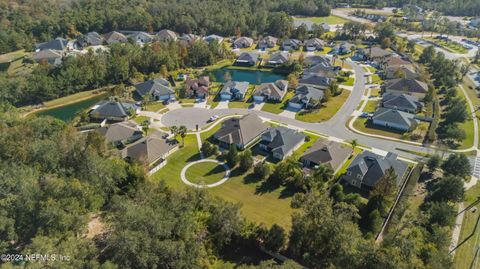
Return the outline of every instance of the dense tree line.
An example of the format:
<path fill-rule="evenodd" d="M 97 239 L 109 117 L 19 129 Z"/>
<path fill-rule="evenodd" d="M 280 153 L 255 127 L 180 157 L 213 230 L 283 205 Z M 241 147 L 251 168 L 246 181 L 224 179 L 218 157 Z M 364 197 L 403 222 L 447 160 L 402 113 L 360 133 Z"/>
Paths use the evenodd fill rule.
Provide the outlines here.
<path fill-rule="evenodd" d="M 94 89 L 111 84 L 126 83 L 132 78 L 141 78 L 152 73 L 163 73 L 185 67 L 193 67 L 209 65 L 229 55 L 228 51 L 215 42 L 208 44 L 200 40 L 191 46 L 185 46 L 178 43 L 155 43 L 150 46 L 141 47 L 133 44 L 113 44 L 108 51 L 91 52 L 74 57 L 68 57 L 58 66 L 40 64 L 34 68 L 30 74 L 24 76 L 10 77 L 5 74 L 0 74 L 0 102 L 8 102 L 17 106 L 29 104 L 37 104 L 52 99 L 82 91 Z"/>
<path fill-rule="evenodd" d="M 461 16 L 478 16 L 480 13 L 480 7 L 477 0 L 407 0 L 345 0 L 340 2 L 349 4 L 353 6 L 362 7 L 371 7 L 375 8 L 392 7 L 402 8 L 409 4 L 416 5 L 425 9 L 436 10 L 446 14 L 446 15 Z M 326 2 L 333 4 L 337 1 L 330 0 Z"/>
<path fill-rule="evenodd" d="M 278 16 L 286 13 L 290 15 L 305 15 L 328 16 L 331 8 L 322 0 L 311 0 L 307 1 L 297 0 L 240 0 L 203 0 L 199 1 L 185 0 L 166 1 L 119 0 L 113 1 L 89 0 L 72 1 L 64 0 L 57 1 L 53 0 L 43 1 L 30 0 L 19 2 L 11 2 L 3 0 L 0 3 L 0 54 L 20 48 L 31 48 L 35 42 L 45 41 L 59 36 L 74 37 L 81 33 L 96 31 L 103 33 L 115 30 L 141 30 L 151 32 L 166 28 L 182 33 L 215 34 L 226 36 L 233 35 L 238 32 L 248 35 L 262 34 L 269 32 L 274 32 L 275 22 Z"/>

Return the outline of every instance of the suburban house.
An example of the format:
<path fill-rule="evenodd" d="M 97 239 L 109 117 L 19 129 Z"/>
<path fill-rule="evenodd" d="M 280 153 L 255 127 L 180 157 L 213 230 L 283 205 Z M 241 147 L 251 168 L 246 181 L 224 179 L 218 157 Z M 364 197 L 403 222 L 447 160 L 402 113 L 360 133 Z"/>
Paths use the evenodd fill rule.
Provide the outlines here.
<path fill-rule="evenodd" d="M 236 147 L 240 149 L 244 149 L 250 146 L 259 141 L 261 136 L 268 128 L 256 114 L 251 113 L 244 116 L 240 118 L 231 118 L 223 122 L 221 128 L 214 134 L 214 138 L 218 141 L 220 146 L 224 148 L 228 148 L 232 145 L 236 145 Z"/>
<path fill-rule="evenodd" d="M 394 93 L 387 93 L 383 95 L 381 103 L 383 107 L 388 108 L 395 109 L 406 112 L 411 113 L 416 113 L 420 111 L 424 104 L 420 102 L 417 97 L 411 95 Z"/>
<path fill-rule="evenodd" d="M 266 36 L 259 41 L 257 45 L 258 49 L 263 50 L 270 48 L 274 48 L 278 42 L 278 38 L 271 36 Z"/>
<path fill-rule="evenodd" d="M 385 68 L 384 77 L 389 80 L 392 79 L 404 78 L 409 79 L 416 79 L 420 76 L 419 75 L 411 66 L 407 65 L 408 66 L 388 66 Z"/>
<path fill-rule="evenodd" d="M 58 37 L 50 41 L 42 43 L 36 44 L 36 52 L 44 50 L 54 50 L 59 52 L 63 52 L 67 51 L 67 46 L 68 42 L 66 39 Z"/>
<path fill-rule="evenodd" d="M 181 43 L 182 42 L 187 45 L 191 45 L 195 42 L 201 38 L 197 35 L 193 34 L 187 34 L 183 33 L 178 39 Z"/>
<path fill-rule="evenodd" d="M 105 40 L 103 36 L 96 32 L 90 32 L 85 35 L 82 35 L 77 38 L 77 42 L 83 47 L 92 46 L 99 46 L 104 44 L 105 42 Z"/>
<path fill-rule="evenodd" d="M 293 50 L 297 50 L 301 47 L 302 43 L 300 40 L 294 39 L 285 39 L 282 43 L 282 50 L 287 51 Z"/>
<path fill-rule="evenodd" d="M 257 53 L 249 52 L 244 52 L 240 54 L 240 56 L 236 59 L 235 64 L 235 65 L 244 66 L 253 66 L 257 63 L 258 59 L 259 58 Z"/>
<path fill-rule="evenodd" d="M 44 62 L 48 63 L 52 65 L 58 65 L 62 63 L 63 55 L 62 51 L 48 49 L 46 50 L 42 50 L 34 53 L 32 57 L 33 61 L 37 62 L 35 63 L 40 63 Z"/>
<path fill-rule="evenodd" d="M 295 96 L 290 99 L 288 103 L 288 107 L 295 109 L 299 109 L 306 108 L 310 107 L 311 102 L 314 101 L 320 101 L 322 100 L 324 96 L 324 92 L 320 89 L 305 85 L 300 85 L 295 91 Z"/>
<path fill-rule="evenodd" d="M 406 173 L 408 167 L 406 163 L 397 159 L 397 155 L 390 152 L 384 157 L 373 153 L 369 151 L 365 151 L 361 154 L 357 155 L 348 168 L 346 173 L 341 179 L 352 186 L 365 190 L 369 190 L 373 189 L 381 178 L 385 175 L 387 170 L 392 168 L 397 176 L 396 182 L 398 187 L 401 184 L 402 180 Z"/>
<path fill-rule="evenodd" d="M 271 153 L 273 158 L 280 160 L 283 160 L 290 155 L 304 143 L 306 135 L 300 133 L 295 130 L 280 126 L 280 127 L 271 128 L 266 131 L 262 134 L 260 143 L 259 144 L 259 148 L 267 152 Z"/>
<path fill-rule="evenodd" d="M 253 100 L 256 102 L 263 102 L 267 100 L 277 101 L 281 101 L 285 95 L 287 91 L 288 87 L 288 81 L 284 80 L 277 80 L 277 81 L 270 83 L 263 83 L 258 86 L 253 94 Z"/>
<path fill-rule="evenodd" d="M 152 42 L 155 40 L 155 36 L 149 34 L 145 32 L 139 31 L 141 32 L 136 32 L 130 35 L 129 38 L 130 38 L 135 42 L 138 44 L 143 44 Z"/>
<path fill-rule="evenodd" d="M 413 64 L 409 61 L 405 60 L 398 56 L 395 56 L 391 55 L 387 57 L 386 57 L 384 61 L 384 66 L 390 67 L 395 66 L 410 66 Z"/>
<path fill-rule="evenodd" d="M 135 85 L 135 93 L 140 97 L 144 99 L 149 95 L 153 100 L 166 101 L 171 101 L 176 99 L 175 92 L 174 90 L 170 88 L 170 84 L 167 80 L 159 78 L 155 78 L 157 79 L 152 79 Z"/>
<path fill-rule="evenodd" d="M 120 43 L 124 43 L 128 42 L 128 38 L 123 34 L 119 32 L 115 31 L 113 31 L 106 34 L 104 34 L 104 38 L 108 45 L 109 44 Z"/>
<path fill-rule="evenodd" d="M 249 82 L 245 82 L 245 81 L 241 82 L 235 81 L 230 81 L 225 83 L 219 93 L 220 95 L 221 100 L 243 100 L 247 91 L 249 86 Z"/>
<path fill-rule="evenodd" d="M 160 134 L 155 133 L 147 137 L 141 139 L 125 148 L 122 152 L 122 157 L 127 160 L 136 160 L 146 164 L 152 167 L 156 166 L 164 162 L 168 156 L 174 152 L 178 149 L 178 141 L 174 140 L 170 140 L 162 138 Z"/>
<path fill-rule="evenodd" d="M 143 137 L 143 131 L 139 129 L 136 123 L 128 121 L 116 123 L 109 125 L 96 129 L 97 132 L 103 136 L 104 136 L 106 141 L 113 144 L 117 146 L 124 145 L 131 143 Z"/>
<path fill-rule="evenodd" d="M 354 46 L 353 44 L 346 42 L 342 42 L 342 43 L 333 47 L 331 52 L 329 53 L 334 54 L 343 55 L 351 53 Z"/>
<path fill-rule="evenodd" d="M 391 52 L 375 46 L 376 47 L 372 47 L 364 49 L 359 49 L 356 53 L 362 56 L 363 56 L 363 60 L 375 62 L 378 65 L 382 65 L 385 61 L 392 53 Z"/>
<path fill-rule="evenodd" d="M 248 48 L 252 46 L 254 42 L 252 38 L 246 37 L 239 37 L 233 41 L 233 47 L 236 48 Z"/>
<path fill-rule="evenodd" d="M 156 35 L 158 40 L 164 42 L 168 42 L 173 41 L 174 43 L 177 39 L 177 34 L 171 30 L 163 29 L 164 30 L 160 30 Z"/>
<path fill-rule="evenodd" d="M 290 55 L 288 52 L 280 51 L 271 55 L 267 63 L 270 66 L 278 66 L 283 64 L 289 61 L 290 57 Z"/>
<path fill-rule="evenodd" d="M 224 38 L 220 36 L 212 34 L 213 35 L 210 35 L 206 36 L 202 39 L 208 43 L 210 43 L 214 41 L 215 40 L 219 44 L 223 42 Z"/>
<path fill-rule="evenodd" d="M 387 108 L 381 107 L 376 110 L 371 119 L 373 124 L 375 125 L 406 132 L 415 129 L 419 122 L 415 117 L 415 115 L 403 111 Z"/>
<path fill-rule="evenodd" d="M 93 110 L 89 112 L 90 118 L 97 120 L 120 121 L 126 120 L 131 116 L 138 112 L 140 108 L 133 103 L 114 101 L 113 99 L 108 101 L 104 101 L 94 106 Z"/>
<path fill-rule="evenodd" d="M 474 28 L 478 28 L 480 25 L 480 18 L 472 18 L 470 22 L 469 23 L 470 26 Z"/>
<path fill-rule="evenodd" d="M 308 168 L 313 168 L 321 164 L 325 164 L 330 166 L 334 172 L 337 172 L 340 168 L 347 160 L 353 152 L 352 148 L 344 145 L 338 142 L 330 141 L 317 140 L 311 147 L 307 149 L 300 159 L 304 166 Z"/>
<path fill-rule="evenodd" d="M 186 95 L 191 98 L 197 98 L 204 99 L 208 96 L 209 92 L 210 78 L 207 76 L 203 76 L 196 79 L 192 79 L 188 78 L 185 82 L 185 86 Z"/>
<path fill-rule="evenodd" d="M 332 78 L 327 77 L 315 74 L 314 75 L 304 76 L 303 77 L 303 78 L 298 80 L 300 86 L 301 85 L 305 85 L 314 87 L 322 90 L 327 89 L 333 80 Z"/>
<path fill-rule="evenodd" d="M 318 55 L 310 55 L 312 56 L 307 56 L 304 60 L 304 64 L 309 67 L 319 64 L 321 64 L 327 67 L 333 67 L 331 61 L 331 60 L 324 56 Z"/>
<path fill-rule="evenodd" d="M 384 93 L 403 93 L 415 96 L 419 98 L 424 98 L 428 91 L 428 85 L 424 82 L 415 79 L 401 78 L 397 78 L 399 79 L 394 79 L 386 81 L 384 85 Z"/>
<path fill-rule="evenodd" d="M 324 41 L 318 38 L 311 38 L 313 39 L 309 39 L 303 43 L 306 51 L 320 51 L 324 49 L 325 43 Z"/>

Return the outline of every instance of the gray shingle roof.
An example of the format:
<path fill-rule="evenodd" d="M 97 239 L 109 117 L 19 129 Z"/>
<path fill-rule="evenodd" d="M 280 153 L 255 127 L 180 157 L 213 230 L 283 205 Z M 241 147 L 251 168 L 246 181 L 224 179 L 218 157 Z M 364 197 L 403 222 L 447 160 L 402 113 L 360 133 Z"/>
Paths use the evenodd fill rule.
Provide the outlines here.
<path fill-rule="evenodd" d="M 238 57 L 236 61 L 239 62 L 247 62 L 256 63 L 258 60 L 258 55 L 257 53 L 249 52 L 245 52 L 241 53 L 239 57 Z"/>
<path fill-rule="evenodd" d="M 39 61 L 44 59 L 47 60 L 51 60 L 60 59 L 63 57 L 60 51 L 52 50 L 48 49 L 46 50 L 42 50 L 38 52 L 35 52 L 32 57 L 34 59 L 32 60 Z"/>
<path fill-rule="evenodd" d="M 268 83 L 263 83 L 259 85 L 253 94 L 253 95 L 258 96 L 266 96 L 275 98 L 280 99 L 282 99 L 286 92 L 288 87 L 288 81 L 284 80 L 277 80 L 276 82 Z"/>
<path fill-rule="evenodd" d="M 400 110 L 417 110 L 421 107 L 423 106 L 421 102 L 419 102 L 417 97 L 409 95 L 404 94 L 386 93 L 383 95 L 382 102 L 383 106 L 392 108 L 396 107 Z"/>
<path fill-rule="evenodd" d="M 353 152 L 351 148 L 336 142 L 332 141 L 326 141 L 318 140 L 308 149 L 307 149 L 301 158 L 302 161 L 305 160 L 317 165 L 320 164 L 329 164 L 335 172 Z"/>
<path fill-rule="evenodd" d="M 178 142 L 175 140 L 169 140 L 161 138 L 159 135 L 154 134 L 150 136 L 143 138 L 124 149 L 122 153 L 123 158 L 129 158 L 148 162 L 149 165 L 161 158 L 175 148 L 178 147 Z"/>
<path fill-rule="evenodd" d="M 377 109 L 372 117 L 373 120 L 380 120 L 385 122 L 394 123 L 399 125 L 411 127 L 411 126 L 418 121 L 415 119 L 415 115 L 405 112 L 393 109 L 385 108 L 381 107 Z"/>
<path fill-rule="evenodd" d="M 243 94 L 244 96 L 247 91 L 249 86 L 249 82 L 243 81 L 244 82 L 233 81 L 229 81 L 224 84 L 220 92 L 220 94 L 226 94 L 233 95 L 239 93 Z"/>
<path fill-rule="evenodd" d="M 268 148 L 274 153 L 280 154 L 280 155 L 284 156 L 292 150 L 300 143 L 305 140 L 305 134 L 299 133 L 295 130 L 280 126 L 278 127 L 272 128 L 266 131 L 262 136 L 263 143 L 265 142 Z"/>
<path fill-rule="evenodd" d="M 248 37 L 239 37 L 232 43 L 237 47 L 249 47 L 253 45 L 253 39 Z"/>
<path fill-rule="evenodd" d="M 136 93 L 143 97 L 144 96 L 150 94 L 156 96 L 160 96 L 170 94 L 175 94 L 174 90 L 169 87 L 169 82 L 164 79 L 158 78 L 156 79 L 152 79 L 139 84 L 135 85 L 136 90 Z"/>
<path fill-rule="evenodd" d="M 59 37 L 55 39 L 44 43 L 37 44 L 36 47 L 39 50 L 50 50 L 65 51 L 68 41 L 65 39 Z"/>
<path fill-rule="evenodd" d="M 104 39 L 105 37 L 106 42 L 110 44 L 115 43 L 121 42 L 124 43 L 128 41 L 128 38 L 124 35 L 121 33 L 114 31 L 104 34 Z"/>
<path fill-rule="evenodd" d="M 277 52 L 271 55 L 268 61 L 269 63 L 282 64 L 288 62 L 289 58 L 290 58 L 290 54 L 289 53 L 280 51 L 281 52 Z"/>
<path fill-rule="evenodd" d="M 170 30 L 164 29 L 162 30 L 161 30 L 156 34 L 159 39 L 163 41 L 176 41 L 177 39 L 177 34 Z"/>
<path fill-rule="evenodd" d="M 307 46 L 323 47 L 325 44 L 326 43 L 322 40 L 318 38 L 314 38 L 306 40 L 304 45 Z"/>
<path fill-rule="evenodd" d="M 308 103 L 311 99 L 318 100 L 322 100 L 325 93 L 321 90 L 310 86 L 304 85 L 302 85 L 296 89 L 294 97 L 290 99 L 290 102 L 295 103 Z"/>
<path fill-rule="evenodd" d="M 397 160 L 397 155 L 392 153 L 388 153 L 386 157 L 381 156 L 373 153 L 369 151 L 364 151 L 362 154 L 358 155 L 352 162 L 347 170 L 352 171 L 352 173 L 357 174 L 359 173 L 363 175 L 362 184 L 372 187 L 376 184 L 381 177 L 385 174 L 386 170 L 392 166 L 397 176 L 397 185 L 400 184 L 400 181 L 403 177 L 407 169 L 407 165 L 404 162 Z"/>
<path fill-rule="evenodd" d="M 300 85 L 301 84 L 305 84 L 310 85 L 315 87 L 324 88 L 328 87 L 332 81 L 332 79 L 331 78 L 317 75 L 310 75 L 308 76 L 303 78 L 298 81 Z"/>
<path fill-rule="evenodd" d="M 268 129 L 268 128 L 257 115 L 252 113 L 246 115 L 241 118 L 232 118 L 225 121 L 222 125 L 221 129 L 215 133 L 214 137 L 220 141 L 225 143 L 230 144 L 246 145 L 262 134 L 262 133 Z"/>
<path fill-rule="evenodd" d="M 141 136 L 142 132 L 137 127 L 135 123 L 129 122 L 120 122 L 118 123 L 112 124 L 108 126 L 100 127 L 102 128 L 97 129 L 97 132 L 104 136 L 107 142 L 114 142 L 127 140 L 135 136 Z"/>
<path fill-rule="evenodd" d="M 98 107 L 90 112 L 90 115 L 94 117 L 95 118 L 125 118 L 129 116 L 130 115 L 129 110 L 130 108 L 135 109 L 136 109 L 136 105 L 131 103 L 123 103 L 115 101 L 108 101 L 104 102 L 99 102 Z"/>
<path fill-rule="evenodd" d="M 428 91 L 428 85 L 425 83 L 415 79 L 401 78 L 397 79 L 388 80 L 385 84 L 385 87 L 387 91 L 399 91 L 417 93 L 422 93 L 426 94 Z"/>

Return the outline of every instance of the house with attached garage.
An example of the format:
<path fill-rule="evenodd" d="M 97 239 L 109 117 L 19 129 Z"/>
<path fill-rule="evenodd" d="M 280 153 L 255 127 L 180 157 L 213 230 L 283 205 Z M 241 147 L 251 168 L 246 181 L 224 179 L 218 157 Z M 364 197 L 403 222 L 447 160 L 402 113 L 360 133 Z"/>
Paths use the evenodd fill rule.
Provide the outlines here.
<path fill-rule="evenodd" d="M 420 81 L 416 79 L 402 78 L 394 79 L 386 81 L 383 86 L 384 93 L 402 93 L 411 95 L 415 96 L 419 98 L 424 98 L 428 92 L 428 85 L 424 82 Z"/>
<path fill-rule="evenodd" d="M 324 41 L 318 38 L 311 38 L 313 39 L 308 39 L 308 40 L 304 42 L 304 45 L 305 51 L 310 51 L 308 52 L 315 51 L 321 51 L 324 49 L 325 43 Z"/>
<path fill-rule="evenodd" d="M 219 93 L 220 95 L 220 99 L 225 101 L 228 100 L 243 100 L 248 90 L 249 84 L 249 82 L 245 82 L 245 81 L 241 82 L 235 81 L 230 81 L 225 83 Z"/>
<path fill-rule="evenodd" d="M 147 43 L 153 42 L 155 40 L 155 36 L 153 35 L 151 35 L 145 32 L 140 31 L 138 32 L 133 33 L 128 37 L 130 38 L 136 43 L 141 45 Z"/>
<path fill-rule="evenodd" d="M 271 36 L 268 36 L 264 37 L 259 41 L 257 45 L 258 49 L 263 50 L 270 48 L 274 48 L 277 44 L 278 42 L 278 38 Z"/>
<path fill-rule="evenodd" d="M 383 64 L 387 58 L 388 57 L 392 55 L 392 52 L 383 49 L 377 46 L 373 47 L 362 49 L 357 50 L 355 57 L 356 58 L 360 58 L 361 60 L 370 61 L 374 62 L 377 66 L 379 66 Z"/>
<path fill-rule="evenodd" d="M 183 33 L 178 39 L 180 42 L 188 46 L 192 45 L 194 43 L 198 40 L 200 40 L 200 36 L 193 34 L 187 34 Z"/>
<path fill-rule="evenodd" d="M 353 44 L 346 42 L 342 42 L 342 43 L 333 47 L 331 52 L 329 53 L 334 54 L 343 55 L 351 53 L 354 46 Z"/>
<path fill-rule="evenodd" d="M 423 103 L 419 101 L 417 97 L 411 95 L 394 93 L 387 93 L 382 96 L 381 105 L 386 108 L 394 109 L 410 113 L 416 113 L 420 111 L 423 107 Z"/>
<path fill-rule="evenodd" d="M 244 149 L 254 144 L 259 141 L 261 136 L 268 128 L 259 117 L 255 114 L 251 113 L 244 116 L 240 118 L 231 118 L 223 122 L 221 128 L 214 134 L 214 138 L 218 141 L 220 147 L 227 148 L 231 145 L 235 145 L 239 149 Z"/>
<path fill-rule="evenodd" d="M 196 79 L 187 78 L 187 79 L 184 86 L 185 87 L 186 95 L 191 98 L 197 98 L 204 99 L 209 96 L 209 92 L 210 78 L 207 76 L 203 76 Z"/>
<path fill-rule="evenodd" d="M 300 86 L 301 85 L 305 85 L 314 87 L 323 90 L 327 89 L 334 79 L 320 75 L 314 74 L 312 75 L 304 76 L 304 77 L 298 80 Z"/>
<path fill-rule="evenodd" d="M 300 160 L 305 167 L 311 169 L 322 164 L 330 166 L 334 172 L 337 172 L 345 162 L 346 162 L 353 152 L 352 148 L 337 142 L 329 141 L 317 140 L 311 147 L 307 149 L 301 157 Z"/>
<path fill-rule="evenodd" d="M 267 63 L 268 66 L 273 66 L 273 67 L 282 65 L 283 64 L 288 62 L 290 58 L 290 54 L 287 52 L 280 51 L 271 55 Z"/>
<path fill-rule="evenodd" d="M 104 44 L 105 42 L 105 40 L 103 36 L 96 32 L 90 32 L 85 35 L 80 35 L 82 36 L 77 37 L 77 41 L 80 45 L 82 47 L 95 46 L 99 46 Z"/>
<path fill-rule="evenodd" d="M 68 50 L 67 45 L 68 45 L 68 41 L 66 39 L 58 37 L 50 41 L 42 43 L 36 44 L 36 52 L 38 52 L 44 50 L 52 50 L 60 52 L 60 53 L 65 52 Z"/>
<path fill-rule="evenodd" d="M 301 47 L 302 43 L 300 40 L 294 39 L 285 39 L 282 43 L 282 50 L 287 51 L 293 50 L 297 50 Z"/>
<path fill-rule="evenodd" d="M 48 50 L 42 50 L 34 53 L 31 59 L 37 63 L 40 63 L 45 62 L 52 65 L 60 65 L 65 54 L 61 51 L 46 49 Z"/>
<path fill-rule="evenodd" d="M 115 31 L 113 31 L 106 34 L 104 34 L 104 38 L 107 44 L 121 43 L 125 43 L 128 42 L 128 38 L 123 34 L 119 32 Z"/>
<path fill-rule="evenodd" d="M 292 154 L 297 149 L 302 145 L 305 140 L 306 135 L 300 133 L 295 130 L 280 126 L 269 129 L 262 134 L 260 143 L 259 144 L 260 149 L 269 153 L 272 154 L 272 157 L 278 160 L 283 160 Z"/>
<path fill-rule="evenodd" d="M 317 27 L 321 28 L 323 32 L 329 32 L 331 31 L 331 27 L 326 23 L 317 24 L 312 22 L 313 21 L 305 20 L 294 20 L 293 23 L 294 28 L 296 29 L 301 26 L 305 27 L 306 28 L 308 32 L 312 32 L 313 30 L 318 29 Z"/>
<path fill-rule="evenodd" d="M 103 101 L 99 103 L 93 107 L 92 111 L 89 112 L 89 117 L 96 120 L 119 121 L 123 121 L 127 119 L 140 111 L 140 107 L 133 103 L 125 102 L 121 102 L 113 100 L 109 100 L 107 101 Z"/>
<path fill-rule="evenodd" d="M 257 63 L 259 58 L 257 53 L 249 52 L 244 52 L 240 54 L 240 56 L 236 59 L 235 64 L 235 65 L 240 66 L 253 66 Z"/>
<path fill-rule="evenodd" d="M 233 41 L 233 47 L 238 49 L 241 48 L 250 48 L 254 43 L 253 39 L 248 37 L 239 37 Z"/>
<path fill-rule="evenodd" d="M 155 133 L 147 137 L 141 139 L 125 148 L 122 152 L 122 157 L 127 160 L 132 161 L 139 161 L 151 167 L 154 167 L 163 163 L 164 163 L 168 156 L 174 152 L 178 149 L 178 141 L 162 138 L 160 133 Z"/>
<path fill-rule="evenodd" d="M 359 189 L 367 190 L 372 190 L 378 182 L 386 173 L 388 169 L 393 169 L 396 176 L 396 182 L 397 186 L 400 186 L 403 179 L 406 175 L 407 169 L 408 167 L 406 163 L 397 159 L 397 155 L 390 152 L 384 157 L 369 151 L 365 151 L 361 154 L 357 155 L 348 168 L 346 173 L 342 178 L 343 181 Z"/>
<path fill-rule="evenodd" d="M 164 30 L 160 30 L 156 35 L 156 37 L 159 41 L 164 42 L 173 42 L 177 41 L 177 34 L 171 30 L 163 29 Z"/>
<path fill-rule="evenodd" d="M 277 80 L 277 81 L 270 83 L 263 83 L 256 87 L 256 89 L 253 94 L 253 100 L 256 102 L 263 102 L 267 100 L 274 101 L 278 102 L 282 100 L 286 93 L 288 88 L 288 81 L 284 80 Z"/>
<path fill-rule="evenodd" d="M 116 146 L 122 146 L 133 142 L 143 137 L 143 133 L 142 131 L 135 122 L 127 121 L 104 126 L 100 128 L 96 129 L 96 132 L 105 137 L 106 142 L 114 144 Z"/>
<path fill-rule="evenodd" d="M 288 103 L 288 107 L 294 109 L 298 109 L 309 108 L 311 105 L 312 101 L 320 102 L 323 98 L 325 93 L 321 90 L 317 88 L 310 86 L 304 85 L 300 85 L 295 91 L 295 96 L 290 99 Z"/>
<path fill-rule="evenodd" d="M 408 65 L 404 66 L 388 66 L 385 68 L 384 75 L 385 79 L 389 80 L 392 79 L 404 78 L 409 79 L 415 79 L 419 78 L 419 74 L 415 71 L 411 65 Z"/>
<path fill-rule="evenodd" d="M 415 118 L 415 115 L 403 111 L 387 108 L 381 107 L 376 110 L 371 119 L 373 124 L 379 126 L 401 131 L 406 131 L 404 132 L 410 131 L 415 129 L 419 122 L 419 120 Z"/>
<path fill-rule="evenodd" d="M 148 98 L 159 101 L 172 101 L 176 100 L 175 91 L 171 89 L 168 81 L 164 79 L 160 78 L 155 78 L 157 79 L 152 79 L 135 85 L 135 94 L 143 99 Z"/>

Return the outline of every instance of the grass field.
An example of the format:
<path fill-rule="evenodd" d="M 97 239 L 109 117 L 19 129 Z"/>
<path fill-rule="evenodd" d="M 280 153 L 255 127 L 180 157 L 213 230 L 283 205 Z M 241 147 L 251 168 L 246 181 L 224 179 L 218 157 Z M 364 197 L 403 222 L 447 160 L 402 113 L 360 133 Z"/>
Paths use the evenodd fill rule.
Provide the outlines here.
<path fill-rule="evenodd" d="M 151 111 L 155 112 L 166 107 L 165 106 L 162 102 L 153 102 L 155 103 L 150 103 L 146 105 L 145 104 L 144 110 Z"/>
<path fill-rule="evenodd" d="M 291 91 L 286 93 L 282 101 L 282 102 L 275 103 L 273 102 L 266 102 L 262 108 L 263 111 L 269 112 L 274 114 L 278 114 L 284 111 L 283 110 L 283 109 L 288 101 L 289 100 L 295 95 L 295 93 Z"/>
<path fill-rule="evenodd" d="M 461 231 L 459 241 L 459 246 L 456 250 L 454 261 L 454 268 L 459 269 L 465 269 L 476 268 L 472 266 L 475 262 L 474 260 L 475 252 L 477 251 L 480 234 L 480 224 L 479 226 L 480 211 L 473 212 L 470 210 L 464 211 L 464 217 Z M 467 207 L 476 201 L 480 195 L 480 186 L 478 183 L 476 186 L 466 192 L 466 198 L 464 204 L 465 207 Z M 480 207 L 477 203 L 476 208 Z M 476 259 L 479 259 L 478 255 Z"/>
<path fill-rule="evenodd" d="M 353 86 L 354 84 L 354 77 L 349 77 L 345 79 L 347 80 L 346 81 L 341 83 L 341 85 L 349 86 Z"/>
<path fill-rule="evenodd" d="M 465 91 L 472 102 L 473 106 L 475 107 L 479 107 L 480 105 L 480 99 L 477 95 L 475 90 L 475 86 L 473 82 L 469 79 L 471 78 L 466 77 L 464 80 L 463 85 L 463 89 L 464 87 Z M 477 120 L 480 116 L 480 110 L 477 109 L 475 114 L 477 118 Z"/>
<path fill-rule="evenodd" d="M 458 126 L 465 131 L 466 135 L 466 139 L 462 141 L 462 143 L 459 148 L 464 149 L 472 147 L 474 143 L 474 131 L 473 120 L 471 119 L 463 123 Z M 465 96 L 462 90 L 458 88 L 457 89 L 457 94 L 463 98 L 465 98 Z M 478 101 L 478 97 L 474 99 L 470 98 L 471 99 L 474 106 L 476 105 Z M 467 112 L 468 110 L 470 115 L 470 109 L 471 108 L 467 107 Z M 465 89 L 468 95 L 468 89 Z M 471 97 L 471 95 L 468 96 Z M 468 107 L 468 102 L 467 105 Z"/>
<path fill-rule="evenodd" d="M 145 121 L 149 120 L 149 118 L 145 116 L 139 116 L 137 117 L 136 117 L 133 119 L 136 123 L 141 124 Z"/>
<path fill-rule="evenodd" d="M 337 16 L 331 15 L 327 17 L 295 17 L 292 19 L 297 20 L 303 20 L 310 21 L 317 24 L 326 23 L 330 25 L 335 24 L 342 24 L 346 22 L 348 22 L 349 21 L 345 19 Z"/>
<path fill-rule="evenodd" d="M 193 183 L 198 184 L 210 184 L 215 183 L 221 180 L 225 175 L 225 168 L 221 164 L 210 162 L 200 162 L 189 167 L 185 175 L 188 180 Z"/>
<path fill-rule="evenodd" d="M 254 177 L 250 175 L 251 171 L 241 175 L 236 168 L 232 171 L 230 179 L 222 185 L 206 190 L 210 193 L 228 201 L 241 204 L 241 211 L 248 220 L 258 223 L 263 223 L 268 226 L 276 223 L 288 230 L 291 226 L 291 215 L 294 210 L 290 206 L 291 198 L 290 194 L 286 193 L 283 187 L 272 191 L 267 191 L 262 189 L 259 182 L 255 182 Z M 185 146 L 174 153 L 168 159 L 168 164 L 152 176 L 152 180 L 157 181 L 163 179 L 172 188 L 178 190 L 184 190 L 188 187 L 180 180 L 180 173 L 183 167 L 188 163 L 199 159 L 197 144 L 195 135 L 187 135 L 185 139 Z"/>
<path fill-rule="evenodd" d="M 379 103 L 379 101 L 377 100 L 373 101 L 367 101 L 367 103 L 363 110 L 365 112 L 371 113 L 375 112 L 376 109 Z"/>
<path fill-rule="evenodd" d="M 383 81 L 378 74 L 373 74 L 371 77 L 371 83 L 374 84 L 382 84 L 383 82 Z"/>
<path fill-rule="evenodd" d="M 337 112 L 345 102 L 350 94 L 350 91 L 344 89 L 341 94 L 337 96 L 331 98 L 325 105 L 325 106 L 313 112 L 304 114 L 298 113 L 296 114 L 295 118 L 302 121 L 309 122 L 320 122 L 328 120 L 336 114 Z"/>
<path fill-rule="evenodd" d="M 0 63 L 10 62 L 18 58 L 25 56 L 25 50 L 18 50 L 16 51 L 0 55 Z"/>
<path fill-rule="evenodd" d="M 353 122 L 353 127 L 358 130 L 366 133 L 384 136 L 398 139 L 402 139 L 403 137 L 404 132 L 398 132 L 391 129 L 379 127 L 369 123 L 367 123 L 368 118 L 359 118 Z"/>
<path fill-rule="evenodd" d="M 469 51 L 460 44 L 455 42 L 453 42 L 437 39 L 431 38 L 423 38 L 425 39 L 441 46 L 448 51 L 456 53 L 465 54 Z"/>

